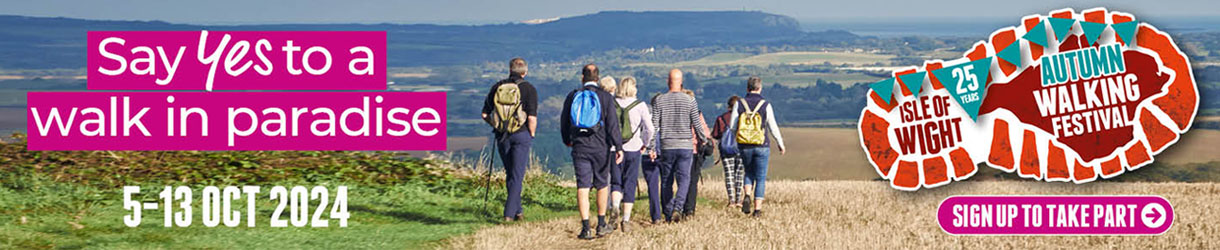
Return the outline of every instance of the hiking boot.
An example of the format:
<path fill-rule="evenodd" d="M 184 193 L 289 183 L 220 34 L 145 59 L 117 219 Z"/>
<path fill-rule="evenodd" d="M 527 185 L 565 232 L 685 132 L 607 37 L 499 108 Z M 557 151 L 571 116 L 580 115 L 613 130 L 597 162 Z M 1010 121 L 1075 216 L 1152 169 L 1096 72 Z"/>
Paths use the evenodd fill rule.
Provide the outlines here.
<path fill-rule="evenodd" d="M 620 215 L 620 211 L 618 207 L 614 207 L 610 209 L 609 210 L 607 214 L 608 220 L 612 222 L 616 222 L 621 220 Z M 616 224 L 618 223 L 610 223 L 610 225 L 611 229 L 615 229 L 617 225 Z"/>
<path fill-rule="evenodd" d="M 750 215 L 755 218 L 760 218 L 762 217 L 762 213 L 761 210 L 756 210 Z"/>
<path fill-rule="evenodd" d="M 748 215 L 753 211 L 752 204 L 753 203 L 751 197 L 747 195 L 743 200 L 742 204 L 741 209 L 742 212 Z"/>
<path fill-rule="evenodd" d="M 672 221 L 675 223 L 681 222 L 683 219 L 683 213 L 678 212 L 674 212 L 672 217 Z"/>
<path fill-rule="evenodd" d="M 514 221 L 514 218 L 512 217 L 504 217 L 503 222 L 508 223 L 510 223 Z"/>
<path fill-rule="evenodd" d="M 620 223 L 619 221 L 619 229 L 624 233 L 626 233 L 630 231 L 629 228 L 630 222 L 625 221 L 621 221 Z"/>
<path fill-rule="evenodd" d="M 593 232 L 589 227 L 582 227 L 582 229 L 579 235 L 578 236 L 579 239 L 590 240 L 595 239 L 596 237 Z"/>
<path fill-rule="evenodd" d="M 612 223 L 608 223 L 610 224 L 605 224 L 598 226 L 597 231 L 596 233 L 597 237 L 602 237 L 607 235 L 612 234 L 615 229 L 611 224 L 614 224 Z"/>
<path fill-rule="evenodd" d="M 513 220 L 518 221 L 523 221 L 524 219 L 524 217 L 522 213 L 519 213 L 514 216 Z"/>

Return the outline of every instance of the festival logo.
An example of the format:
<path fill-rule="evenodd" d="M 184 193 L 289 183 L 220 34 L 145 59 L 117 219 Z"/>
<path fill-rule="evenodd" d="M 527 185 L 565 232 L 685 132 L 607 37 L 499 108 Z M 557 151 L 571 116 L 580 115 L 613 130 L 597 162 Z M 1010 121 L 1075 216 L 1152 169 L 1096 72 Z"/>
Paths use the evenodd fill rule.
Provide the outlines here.
<path fill-rule="evenodd" d="M 894 188 L 908 191 L 934 187 L 971 178 L 980 163 L 1026 178 L 1039 180 L 1084 183 L 1101 178 L 1111 178 L 1152 163 L 1155 156 L 1177 141 L 1179 136 L 1189 129 L 1197 111 L 1199 97 L 1188 59 L 1168 34 L 1130 14 L 1096 8 L 1077 13 L 1071 9 L 1054 10 L 1048 15 L 1025 16 L 1019 26 L 1001 28 L 991 34 L 988 41 L 979 41 L 959 59 L 947 61 L 936 60 L 895 72 L 894 77 L 872 84 L 868 104 L 862 112 L 859 124 L 862 146 L 878 174 L 889 181 Z"/>

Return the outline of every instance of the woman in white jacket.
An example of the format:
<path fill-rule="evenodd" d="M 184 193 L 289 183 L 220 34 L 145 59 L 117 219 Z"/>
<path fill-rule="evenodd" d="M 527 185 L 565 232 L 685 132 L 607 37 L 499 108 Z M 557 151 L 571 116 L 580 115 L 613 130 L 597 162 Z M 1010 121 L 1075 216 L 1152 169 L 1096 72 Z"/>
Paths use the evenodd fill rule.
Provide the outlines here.
<path fill-rule="evenodd" d="M 637 93 L 636 80 L 632 77 L 624 77 L 619 82 L 615 91 L 617 107 L 625 113 L 631 127 L 624 128 L 624 130 L 630 129 L 631 133 L 624 133 L 624 141 L 623 145 L 624 159 L 616 168 L 612 168 L 611 187 L 612 208 L 611 213 L 615 215 L 620 214 L 622 219 L 618 228 L 625 232 L 629 231 L 628 227 L 637 189 L 639 175 L 641 171 L 642 150 L 651 142 L 645 138 L 652 138 L 654 127 L 651 120 L 652 115 L 647 104 L 639 100 L 635 97 Z"/>

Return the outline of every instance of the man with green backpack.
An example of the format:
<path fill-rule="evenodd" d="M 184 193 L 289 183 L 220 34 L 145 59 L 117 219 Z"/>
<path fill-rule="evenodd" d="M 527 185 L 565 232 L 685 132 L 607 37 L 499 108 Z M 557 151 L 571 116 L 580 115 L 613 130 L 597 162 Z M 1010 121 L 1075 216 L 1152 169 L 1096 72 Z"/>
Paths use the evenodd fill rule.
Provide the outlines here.
<path fill-rule="evenodd" d="M 504 221 L 522 220 L 524 216 L 521 201 L 522 184 L 529 161 L 530 150 L 537 126 L 537 92 L 533 85 L 523 79 L 528 73 L 527 63 L 522 58 L 513 58 L 509 63 L 510 73 L 508 78 L 498 82 L 491 87 L 484 104 L 481 117 L 492 126 L 497 150 L 503 163 L 506 174 L 506 182 L 507 196 L 504 206 Z"/>

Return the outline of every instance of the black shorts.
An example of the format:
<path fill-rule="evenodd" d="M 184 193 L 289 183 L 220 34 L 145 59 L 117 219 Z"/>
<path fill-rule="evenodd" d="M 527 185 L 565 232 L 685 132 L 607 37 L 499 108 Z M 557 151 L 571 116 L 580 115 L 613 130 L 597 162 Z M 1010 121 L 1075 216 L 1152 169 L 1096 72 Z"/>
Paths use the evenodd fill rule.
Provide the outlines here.
<path fill-rule="evenodd" d="M 578 188 L 604 188 L 608 186 L 611 172 L 610 159 L 610 152 L 584 152 L 572 151 L 573 164 Z"/>

